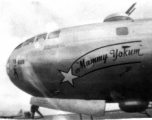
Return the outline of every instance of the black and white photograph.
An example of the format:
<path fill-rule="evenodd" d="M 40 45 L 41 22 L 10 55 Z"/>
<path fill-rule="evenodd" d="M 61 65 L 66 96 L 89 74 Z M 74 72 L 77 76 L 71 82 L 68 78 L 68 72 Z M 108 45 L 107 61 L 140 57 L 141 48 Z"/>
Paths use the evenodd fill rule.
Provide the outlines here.
<path fill-rule="evenodd" d="M 0 119 L 31 119 L 70 120 L 92 120 L 115 119 L 151 119 L 152 115 L 152 0 L 0 0 L 0 60 Z"/>

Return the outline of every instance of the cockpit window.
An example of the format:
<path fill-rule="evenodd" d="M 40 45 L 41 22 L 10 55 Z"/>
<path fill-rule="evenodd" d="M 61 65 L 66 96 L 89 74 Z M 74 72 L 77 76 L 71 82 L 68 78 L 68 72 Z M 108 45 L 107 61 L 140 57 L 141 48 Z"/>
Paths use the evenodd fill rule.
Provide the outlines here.
<path fill-rule="evenodd" d="M 45 40 L 47 35 L 47 33 L 43 33 L 45 34 L 38 35 L 36 39 L 36 42 L 40 40 Z"/>
<path fill-rule="evenodd" d="M 26 45 L 30 45 L 29 44 L 34 42 L 35 37 L 33 37 L 29 39 L 24 42 L 24 46 Z"/>
<path fill-rule="evenodd" d="M 58 31 L 56 31 L 49 33 L 48 38 L 49 39 L 55 38 L 59 37 L 60 31 L 59 29 Z"/>
<path fill-rule="evenodd" d="M 121 36 L 122 35 L 128 35 L 128 28 L 126 27 L 119 27 L 121 28 L 116 28 L 116 31 L 117 35 Z"/>
<path fill-rule="evenodd" d="M 15 50 L 21 48 L 23 44 L 23 43 L 19 44 L 15 49 Z"/>

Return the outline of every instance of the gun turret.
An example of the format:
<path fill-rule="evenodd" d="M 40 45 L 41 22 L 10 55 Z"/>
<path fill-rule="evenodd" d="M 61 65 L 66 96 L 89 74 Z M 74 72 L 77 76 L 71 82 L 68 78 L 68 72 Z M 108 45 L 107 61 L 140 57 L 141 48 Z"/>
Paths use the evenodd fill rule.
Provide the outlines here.
<path fill-rule="evenodd" d="M 136 4 L 135 2 L 125 13 L 129 15 L 128 16 L 132 14 L 136 8 L 134 8 Z"/>
<path fill-rule="evenodd" d="M 129 20 L 133 21 L 134 20 L 130 17 L 129 16 L 134 12 L 135 8 L 134 8 L 136 4 L 135 2 L 133 5 L 132 3 L 132 6 L 124 13 L 120 13 L 112 14 L 108 16 L 104 19 L 104 22 L 111 22 L 118 21 Z"/>

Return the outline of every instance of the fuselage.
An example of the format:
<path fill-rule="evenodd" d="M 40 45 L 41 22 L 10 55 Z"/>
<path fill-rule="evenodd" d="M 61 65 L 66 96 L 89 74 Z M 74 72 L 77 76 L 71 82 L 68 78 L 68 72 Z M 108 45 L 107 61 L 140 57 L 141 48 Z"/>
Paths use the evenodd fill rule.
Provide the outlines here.
<path fill-rule="evenodd" d="M 152 20 L 148 19 L 148 20 L 123 21 L 93 24 L 81 26 L 62 29 L 51 33 L 46 33 L 38 35 L 26 41 L 16 48 L 11 55 L 8 61 L 8 66 L 7 68 L 8 74 L 12 82 L 18 87 L 24 91 L 34 96 L 39 97 L 59 98 L 68 99 L 105 100 L 108 102 L 115 102 L 113 97 L 113 93 L 116 92 L 122 96 L 127 99 L 143 99 L 147 101 L 152 100 L 152 30 Z"/>

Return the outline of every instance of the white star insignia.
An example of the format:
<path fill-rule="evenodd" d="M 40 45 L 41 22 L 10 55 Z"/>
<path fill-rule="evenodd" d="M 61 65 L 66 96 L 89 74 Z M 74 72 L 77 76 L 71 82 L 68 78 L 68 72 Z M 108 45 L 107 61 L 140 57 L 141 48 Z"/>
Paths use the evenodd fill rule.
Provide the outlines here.
<path fill-rule="evenodd" d="M 71 69 L 67 72 L 69 73 L 64 72 L 60 72 L 63 74 L 64 78 L 62 82 L 66 82 L 67 80 L 73 87 L 73 79 L 77 78 L 79 76 L 72 75 Z"/>

